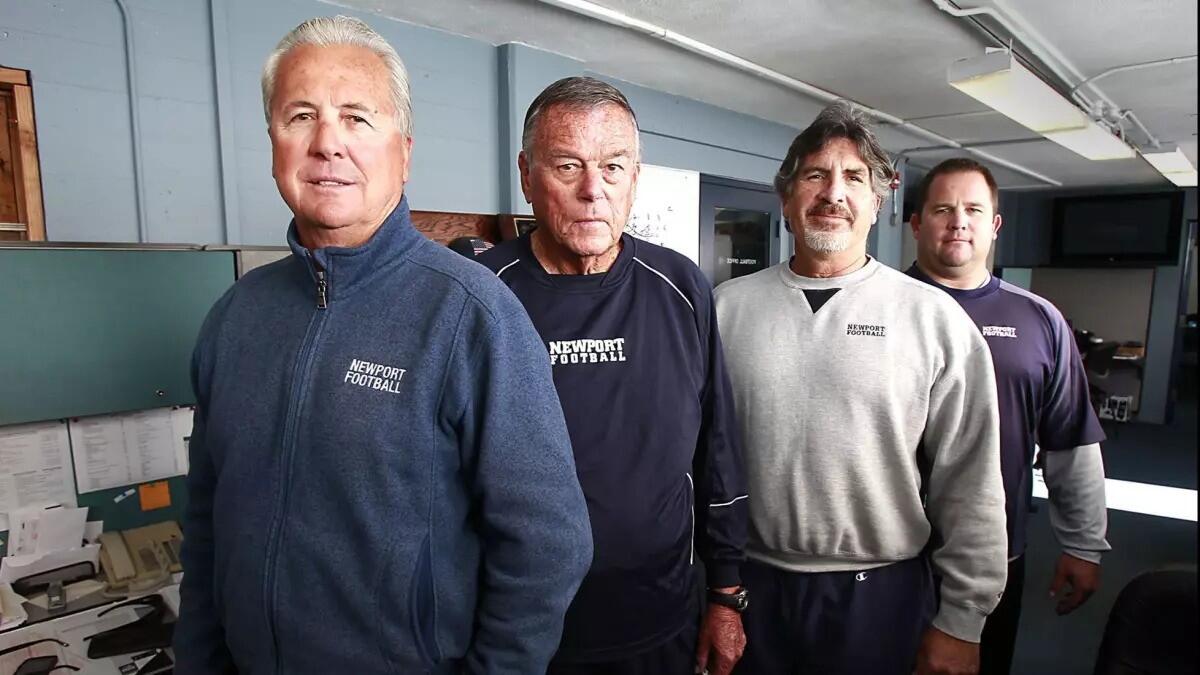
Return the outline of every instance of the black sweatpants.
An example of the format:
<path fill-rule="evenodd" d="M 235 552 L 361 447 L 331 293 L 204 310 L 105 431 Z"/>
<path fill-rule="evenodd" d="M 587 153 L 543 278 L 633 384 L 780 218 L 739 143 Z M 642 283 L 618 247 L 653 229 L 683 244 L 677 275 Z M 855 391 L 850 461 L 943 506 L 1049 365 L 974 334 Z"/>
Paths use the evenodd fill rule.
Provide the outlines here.
<path fill-rule="evenodd" d="M 749 607 L 742 617 L 747 639 L 746 651 L 734 672 L 738 675 L 911 675 L 922 635 L 935 611 L 935 592 L 927 559 L 920 557 L 860 572 L 794 573 L 749 560 L 743 565 L 742 578 L 751 595 Z"/>
<path fill-rule="evenodd" d="M 981 675 L 1009 675 L 1014 654 L 1021 610 L 1021 602 L 1025 580 L 1025 557 L 1021 555 L 1009 563 L 1007 584 L 1000 602 L 996 608 L 987 618 L 980 642 Z"/>
<path fill-rule="evenodd" d="M 616 660 L 597 663 L 577 664 L 563 664 L 551 663 L 546 675 L 695 675 L 696 651 L 698 643 L 699 617 L 697 612 L 696 620 L 691 622 L 675 636 L 664 643 L 641 653 Z"/>

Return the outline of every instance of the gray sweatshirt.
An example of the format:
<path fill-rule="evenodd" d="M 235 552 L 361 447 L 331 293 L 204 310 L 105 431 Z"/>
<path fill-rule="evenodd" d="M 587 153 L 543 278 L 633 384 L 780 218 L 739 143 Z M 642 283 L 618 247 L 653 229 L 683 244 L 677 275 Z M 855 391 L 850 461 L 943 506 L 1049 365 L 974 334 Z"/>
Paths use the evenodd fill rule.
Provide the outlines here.
<path fill-rule="evenodd" d="M 986 616 L 995 608 L 1007 580 L 1005 501 L 999 466 L 999 434 L 996 386 L 988 345 L 965 312 L 946 294 L 870 259 L 862 269 L 841 277 L 818 279 L 797 276 L 786 263 L 722 284 L 716 291 L 717 313 L 743 439 L 751 521 L 747 556 L 764 563 L 796 572 L 864 570 L 914 558 L 931 542 L 931 564 L 941 579 L 940 606 L 933 625 L 956 638 L 978 642 Z M 822 290 L 828 299 L 813 312 Z"/>

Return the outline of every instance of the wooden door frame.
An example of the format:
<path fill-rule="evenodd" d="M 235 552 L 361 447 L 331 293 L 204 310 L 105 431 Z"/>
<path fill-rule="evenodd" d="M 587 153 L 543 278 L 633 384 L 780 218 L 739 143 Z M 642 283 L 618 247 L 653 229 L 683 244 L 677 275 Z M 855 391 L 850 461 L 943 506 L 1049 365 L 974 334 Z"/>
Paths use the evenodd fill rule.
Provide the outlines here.
<path fill-rule="evenodd" d="M 31 82 L 29 71 L 0 66 L 0 86 L 13 94 L 16 117 L 16 131 L 15 135 L 17 154 L 14 159 L 17 188 L 17 200 L 18 220 L 26 226 L 26 238 L 31 241 L 46 241 L 44 210 Z"/>

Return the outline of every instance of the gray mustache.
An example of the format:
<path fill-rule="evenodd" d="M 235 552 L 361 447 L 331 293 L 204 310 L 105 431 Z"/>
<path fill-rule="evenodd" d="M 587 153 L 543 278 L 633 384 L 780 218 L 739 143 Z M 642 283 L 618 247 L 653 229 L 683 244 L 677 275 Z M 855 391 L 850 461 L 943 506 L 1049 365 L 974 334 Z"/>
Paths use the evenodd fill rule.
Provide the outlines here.
<path fill-rule="evenodd" d="M 849 219 L 852 217 L 848 210 L 843 209 L 836 207 L 819 207 L 809 211 L 807 215 L 814 216 L 840 217 Z"/>

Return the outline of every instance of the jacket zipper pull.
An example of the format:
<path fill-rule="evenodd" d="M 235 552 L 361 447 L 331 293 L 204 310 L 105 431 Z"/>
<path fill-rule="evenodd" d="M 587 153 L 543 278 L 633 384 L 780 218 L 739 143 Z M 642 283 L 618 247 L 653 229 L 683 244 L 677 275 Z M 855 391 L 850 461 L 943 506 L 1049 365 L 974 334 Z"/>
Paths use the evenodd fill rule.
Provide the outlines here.
<path fill-rule="evenodd" d="M 326 272 L 321 269 L 316 269 L 317 285 L 317 309 L 326 309 L 328 305 L 328 299 L 327 295 L 328 287 L 326 279 Z"/>

